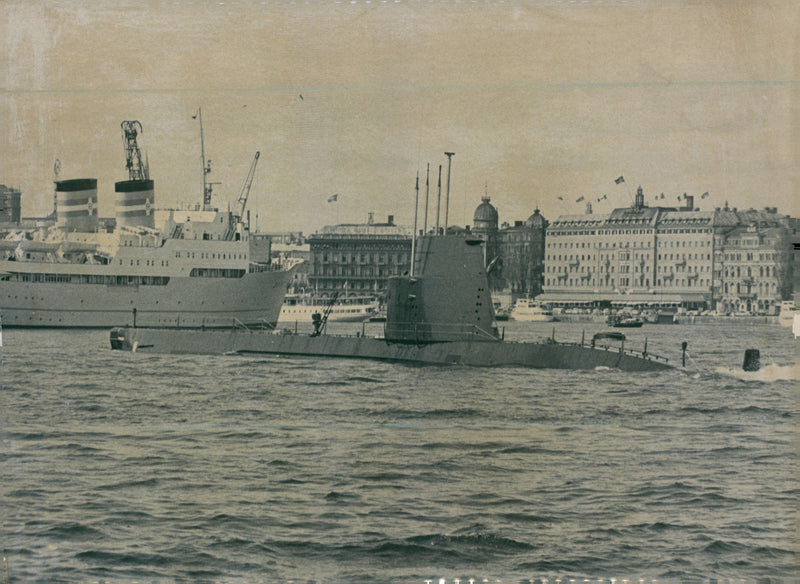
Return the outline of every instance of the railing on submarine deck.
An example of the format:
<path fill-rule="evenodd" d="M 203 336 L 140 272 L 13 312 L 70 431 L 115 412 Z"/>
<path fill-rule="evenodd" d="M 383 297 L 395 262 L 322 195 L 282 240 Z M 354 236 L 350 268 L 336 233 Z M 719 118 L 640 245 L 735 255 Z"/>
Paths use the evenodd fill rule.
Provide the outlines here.
<path fill-rule="evenodd" d="M 599 344 L 597 341 L 605 338 L 609 340 L 618 340 L 612 337 L 605 337 L 605 334 L 596 335 L 588 341 L 585 338 L 585 330 L 580 342 L 571 342 L 557 341 L 555 338 L 555 328 L 552 335 L 543 340 L 533 341 L 535 343 L 543 343 L 582 347 L 607 351 L 614 351 L 634 357 L 657 361 L 669 362 L 669 358 L 651 353 L 647 350 L 647 339 L 645 339 L 644 349 L 640 351 L 631 349 L 626 349 L 624 345 L 624 336 L 621 344 L 617 347 L 607 344 Z M 508 343 L 528 343 L 532 341 L 504 341 Z"/>
<path fill-rule="evenodd" d="M 473 340 L 488 341 L 502 341 L 501 337 L 495 332 L 488 331 L 474 324 L 418 322 L 393 323 L 389 326 L 384 326 L 384 337 L 390 342 L 432 343 L 437 342 L 469 341 Z M 386 333 L 391 332 L 391 337 Z"/>

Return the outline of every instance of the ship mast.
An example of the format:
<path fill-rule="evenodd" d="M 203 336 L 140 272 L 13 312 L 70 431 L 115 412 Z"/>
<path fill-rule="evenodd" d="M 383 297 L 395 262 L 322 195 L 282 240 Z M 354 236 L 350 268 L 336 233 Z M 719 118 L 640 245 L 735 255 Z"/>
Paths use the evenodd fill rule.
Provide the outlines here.
<path fill-rule="evenodd" d="M 419 172 L 417 172 L 415 188 L 415 206 L 412 237 L 411 255 L 410 278 L 414 279 L 415 273 L 415 257 L 416 249 L 417 227 L 419 192 Z"/>
<path fill-rule="evenodd" d="M 199 120 L 200 128 L 201 152 L 201 156 L 203 172 L 203 210 L 210 210 L 211 206 L 211 199 L 213 187 L 214 184 L 221 184 L 219 183 L 207 182 L 207 176 L 211 171 L 211 160 L 206 161 L 204 149 L 204 138 L 201 108 L 198 108 L 198 113 L 191 118 Z"/>
<path fill-rule="evenodd" d="M 452 152 L 444 152 L 448 159 L 447 179 L 446 194 L 445 220 L 444 223 L 444 234 L 447 235 L 448 226 L 449 222 L 449 208 L 450 190 L 450 186 L 451 166 L 452 156 L 456 153 Z"/>

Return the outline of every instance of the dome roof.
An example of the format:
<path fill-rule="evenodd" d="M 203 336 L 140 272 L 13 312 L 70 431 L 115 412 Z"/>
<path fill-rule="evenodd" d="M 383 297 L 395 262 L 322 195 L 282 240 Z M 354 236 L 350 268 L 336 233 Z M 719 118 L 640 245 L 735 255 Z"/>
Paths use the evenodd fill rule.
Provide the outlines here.
<path fill-rule="evenodd" d="M 530 227 L 542 229 L 545 225 L 545 219 L 540 213 L 539 209 L 537 207 L 531 216 L 529 216 L 525 223 Z"/>
<path fill-rule="evenodd" d="M 498 220 L 498 213 L 494 206 L 490 202 L 490 197 L 484 196 L 480 205 L 478 205 L 474 213 L 473 221 L 477 227 L 479 223 L 488 224 L 496 227 Z"/>

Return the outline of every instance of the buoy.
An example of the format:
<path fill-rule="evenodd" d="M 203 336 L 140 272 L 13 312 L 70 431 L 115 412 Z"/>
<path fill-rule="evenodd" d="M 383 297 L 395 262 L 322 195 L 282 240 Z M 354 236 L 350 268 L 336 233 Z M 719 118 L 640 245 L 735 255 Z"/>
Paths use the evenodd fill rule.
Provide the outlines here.
<path fill-rule="evenodd" d="M 757 349 L 746 349 L 744 354 L 743 369 L 745 371 L 758 371 L 760 368 L 760 351 Z"/>

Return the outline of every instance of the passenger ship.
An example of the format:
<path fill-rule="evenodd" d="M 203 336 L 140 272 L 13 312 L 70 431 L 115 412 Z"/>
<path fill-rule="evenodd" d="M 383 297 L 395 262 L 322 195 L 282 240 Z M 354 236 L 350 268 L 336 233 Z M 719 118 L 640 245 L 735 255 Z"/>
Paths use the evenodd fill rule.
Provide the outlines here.
<path fill-rule="evenodd" d="M 361 322 L 377 315 L 380 309 L 380 304 L 377 298 L 369 296 L 340 296 L 335 299 L 333 305 L 329 307 L 331 299 L 299 294 L 286 294 L 279 316 L 279 322 L 290 322 L 311 323 L 313 313 L 323 314 L 328 309 L 328 321 L 351 322 Z"/>
<path fill-rule="evenodd" d="M 276 265 L 270 259 L 270 241 L 267 236 L 251 233 L 242 218 L 246 194 L 239 213 L 221 211 L 210 206 L 211 185 L 205 184 L 203 204 L 188 210 L 154 211 L 154 184 L 146 172 L 131 180 L 116 183 L 116 225 L 104 225 L 97 217 L 97 179 L 56 180 L 56 221 L 41 221 L 34 230 L 10 226 L 0 233 L 0 316 L 5 327 L 109 327 L 125 325 L 156 327 L 221 327 L 261 325 L 275 325 L 294 266 Z M 204 159 L 204 173 L 211 172 Z"/>

